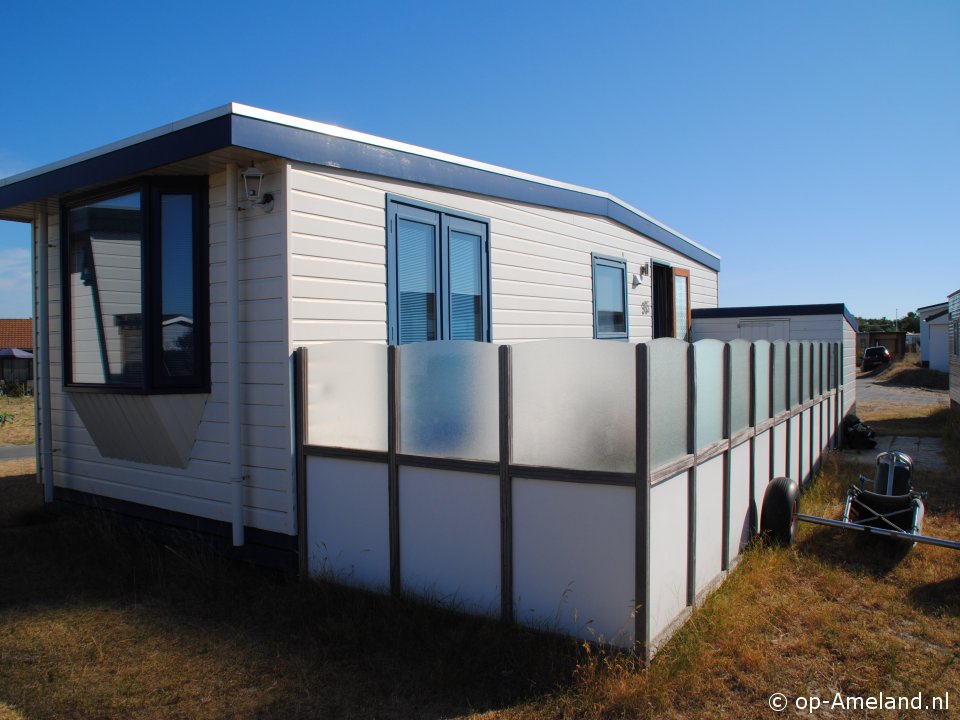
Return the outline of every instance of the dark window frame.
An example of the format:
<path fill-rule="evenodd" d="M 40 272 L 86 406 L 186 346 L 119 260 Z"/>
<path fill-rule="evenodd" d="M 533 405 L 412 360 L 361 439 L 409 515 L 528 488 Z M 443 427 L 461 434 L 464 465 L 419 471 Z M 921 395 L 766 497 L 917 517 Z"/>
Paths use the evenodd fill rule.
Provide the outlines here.
<path fill-rule="evenodd" d="M 629 333 L 628 282 L 627 261 L 623 258 L 608 256 L 592 252 L 591 257 L 592 265 L 591 270 L 592 286 L 594 339 L 601 339 L 629 340 Z M 623 275 L 622 291 L 624 312 L 624 330 L 613 332 L 601 332 L 599 328 L 599 309 L 597 295 L 597 266 L 610 267 L 621 270 Z"/>
<path fill-rule="evenodd" d="M 62 363 L 64 389 L 72 391 L 113 394 L 185 394 L 210 392 L 209 260 L 208 177 L 153 176 L 141 178 L 94 191 L 70 196 L 62 201 L 60 207 L 60 264 Z M 79 383 L 73 381 L 72 349 L 73 345 L 70 273 L 70 211 L 79 207 L 134 193 L 140 196 L 142 349 L 143 359 L 143 382 L 135 385 L 114 385 L 103 383 Z M 195 372 L 188 378 L 165 378 L 160 371 L 160 355 L 162 351 L 162 298 L 160 224 L 160 199 L 163 194 L 191 195 L 193 199 L 193 229 L 195 241 L 193 251 L 194 273 L 193 283 Z"/>
<path fill-rule="evenodd" d="M 465 224 L 476 224 L 482 226 L 481 261 L 481 342 L 492 342 L 492 317 L 490 239 L 490 219 L 406 197 L 387 193 L 385 207 L 387 234 L 386 258 L 387 288 L 387 342 L 391 345 L 400 344 L 399 291 L 397 221 L 406 211 L 410 219 L 421 222 L 423 213 L 436 214 L 435 258 L 434 277 L 438 301 L 435 320 L 437 341 L 450 339 L 451 331 L 450 255 L 449 238 L 450 232 L 462 229 Z"/>

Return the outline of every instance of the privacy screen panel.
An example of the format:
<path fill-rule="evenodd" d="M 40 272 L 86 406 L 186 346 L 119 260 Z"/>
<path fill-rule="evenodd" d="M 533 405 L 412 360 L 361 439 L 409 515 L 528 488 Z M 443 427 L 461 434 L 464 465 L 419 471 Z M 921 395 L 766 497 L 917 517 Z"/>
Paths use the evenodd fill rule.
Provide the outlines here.
<path fill-rule="evenodd" d="M 443 457 L 496 461 L 499 457 L 499 421 L 498 348 L 490 344 L 470 342 L 442 341 L 435 343 L 419 343 L 403 346 L 399 352 L 400 449 L 402 453 Z"/>
<path fill-rule="evenodd" d="M 651 468 L 655 469 L 685 456 L 691 451 L 688 442 L 688 343 L 671 338 L 660 338 L 647 343 L 650 381 L 648 390 L 650 410 L 649 450 Z"/>
<path fill-rule="evenodd" d="M 635 347 L 626 343 L 605 343 L 587 340 L 548 340 L 543 342 L 521 343 L 512 347 L 512 461 L 519 464 L 587 470 L 633 472 L 636 466 L 636 376 Z"/>
<path fill-rule="evenodd" d="M 693 344 L 695 368 L 696 392 L 696 450 L 723 439 L 724 385 L 723 374 L 724 342 L 708 339 L 699 341 Z"/>

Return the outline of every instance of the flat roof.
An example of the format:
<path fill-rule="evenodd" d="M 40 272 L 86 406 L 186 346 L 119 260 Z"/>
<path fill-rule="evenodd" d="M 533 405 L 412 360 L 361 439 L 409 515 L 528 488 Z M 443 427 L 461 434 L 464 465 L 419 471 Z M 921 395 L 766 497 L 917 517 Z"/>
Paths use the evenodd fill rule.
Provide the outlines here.
<path fill-rule="evenodd" d="M 609 218 L 634 230 L 714 270 L 720 270 L 720 256 L 609 193 L 578 186 L 318 122 L 235 103 L 231 103 L 149 131 L 0 180 L 0 219 L 27 220 L 34 214 L 29 204 L 88 187 L 229 148 L 240 148 L 302 162 L 327 166 Z"/>
<path fill-rule="evenodd" d="M 727 307 L 692 309 L 692 319 L 772 317 L 782 317 L 802 315 L 843 315 L 855 331 L 859 331 L 856 319 L 843 303 L 832 303 L 828 304 L 811 304 L 789 305 Z"/>
<path fill-rule="evenodd" d="M 943 307 L 949 304 L 945 301 L 936 303 L 930 305 L 917 308 L 916 312 L 918 313 Z"/>

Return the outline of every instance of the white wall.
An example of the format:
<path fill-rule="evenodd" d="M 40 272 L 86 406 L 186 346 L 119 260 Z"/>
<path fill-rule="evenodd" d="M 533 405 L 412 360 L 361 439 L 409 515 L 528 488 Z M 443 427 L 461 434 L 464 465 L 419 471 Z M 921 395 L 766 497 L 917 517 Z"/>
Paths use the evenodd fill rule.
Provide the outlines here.
<path fill-rule="evenodd" d="M 924 325 L 928 327 L 927 347 L 925 359 L 929 361 L 929 368 L 943 372 L 949 372 L 949 320 L 947 316 L 943 316 L 931 322 Z"/>
<path fill-rule="evenodd" d="M 688 473 L 684 472 L 655 485 L 650 489 L 650 540 L 649 559 L 650 605 L 648 619 L 650 636 L 654 641 L 667 631 L 686 606 L 688 535 Z"/>
<path fill-rule="evenodd" d="M 842 375 L 843 405 L 841 413 L 842 417 L 850 413 L 856 402 L 856 371 L 857 365 L 856 338 L 857 334 L 849 323 L 843 318 L 842 323 Z"/>
<path fill-rule="evenodd" d="M 750 471 L 751 459 L 750 442 L 745 442 L 732 449 L 730 453 L 730 520 L 728 541 L 729 553 L 728 561 L 738 556 L 742 548 L 750 538 L 750 501 Z M 756 471 L 757 477 L 762 477 L 763 471 Z"/>
<path fill-rule="evenodd" d="M 696 532 L 697 536 L 696 549 L 696 591 L 698 596 L 714 582 L 721 573 L 723 526 L 723 455 L 719 455 L 698 466 L 696 472 Z"/>
<path fill-rule="evenodd" d="M 383 591 L 390 587 L 390 567 L 387 465 L 338 459 L 311 457 L 307 459 L 306 497 L 308 570 L 311 574 L 326 577 L 348 585 Z"/>
<path fill-rule="evenodd" d="M 717 303 L 717 272 L 608 219 L 414 184 L 317 166 L 292 164 L 289 171 L 290 277 L 291 347 L 327 340 L 348 339 L 386 342 L 385 195 L 391 193 L 490 218 L 493 340 L 506 342 L 533 339 L 593 336 L 592 275 L 591 252 L 626 258 L 630 276 L 651 258 L 690 270 L 691 307 L 714 307 Z M 650 339 L 652 308 L 644 315 L 643 303 L 651 304 L 651 282 L 648 276 L 638 288 L 628 287 L 630 336 L 634 340 Z"/>
<path fill-rule="evenodd" d="M 231 519 L 227 434 L 226 377 L 226 318 L 225 173 L 210 177 L 210 315 L 212 392 L 207 400 L 186 469 L 173 468 L 102 457 L 62 386 L 62 368 L 59 216 L 49 215 L 49 297 L 51 344 L 51 396 L 54 478 L 57 486 L 222 521 Z M 286 215 L 283 198 L 284 164 L 265 164 L 264 190 L 275 193 L 277 207 L 271 215 L 254 209 L 240 213 L 240 260 L 243 462 L 248 478 L 245 491 L 245 521 L 248 526 L 293 535 L 296 526 L 291 434 L 289 343 L 286 319 Z"/>
<path fill-rule="evenodd" d="M 401 467 L 399 472 L 400 548 L 401 584 L 405 592 L 421 595 L 439 603 L 481 614 L 495 616 L 499 614 L 501 597 L 500 510 L 499 476 L 409 467 Z"/>
<path fill-rule="evenodd" d="M 590 640 L 603 639 L 621 646 L 630 646 L 634 640 L 636 511 L 635 489 L 628 487 L 606 486 L 516 478 L 513 482 L 513 543 L 514 597 L 518 622 L 560 631 Z"/>

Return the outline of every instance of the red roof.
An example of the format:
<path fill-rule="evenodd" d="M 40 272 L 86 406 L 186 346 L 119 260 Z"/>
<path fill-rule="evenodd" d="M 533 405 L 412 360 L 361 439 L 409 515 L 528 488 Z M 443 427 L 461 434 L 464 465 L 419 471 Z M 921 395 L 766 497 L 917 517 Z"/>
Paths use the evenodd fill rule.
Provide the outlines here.
<path fill-rule="evenodd" d="M 0 319 L 0 349 L 7 348 L 18 348 L 32 351 L 33 347 L 33 323 L 31 319 Z"/>

